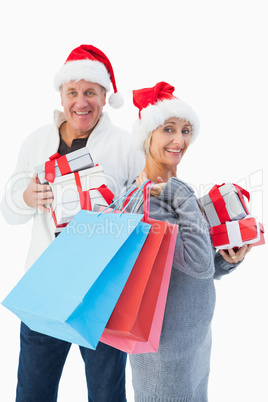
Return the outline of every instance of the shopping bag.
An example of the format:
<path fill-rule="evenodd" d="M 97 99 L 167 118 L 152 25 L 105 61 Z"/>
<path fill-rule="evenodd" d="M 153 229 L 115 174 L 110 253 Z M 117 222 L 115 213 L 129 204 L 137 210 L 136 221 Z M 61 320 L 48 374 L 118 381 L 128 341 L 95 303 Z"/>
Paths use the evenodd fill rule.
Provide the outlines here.
<path fill-rule="evenodd" d="M 99 340 L 148 234 L 151 225 L 140 221 L 144 215 L 118 214 L 100 214 L 96 212 L 81 210 L 56 239 L 49 246 L 22 278 L 1 304 L 6 307 L 14 313 L 28 326 L 33 330 L 70 342 L 90 348 L 95 349 Z"/>
<path fill-rule="evenodd" d="M 162 263 L 164 266 L 164 271 L 154 314 L 150 333 L 148 341 L 146 343 L 142 342 L 136 342 L 132 347 L 129 353 L 133 354 L 140 353 L 157 352 L 159 345 L 163 322 L 169 286 L 172 268 L 176 242 L 178 230 L 178 225 L 172 224 L 168 224 L 165 239 L 165 246 L 166 247 L 162 246 L 162 252 L 159 257 L 162 258 Z M 161 265 L 161 260 L 157 262 Z M 148 292 L 150 292 L 150 289 L 148 285 Z M 153 282 L 149 285 L 153 286 Z"/>
<path fill-rule="evenodd" d="M 103 333 L 119 335 L 131 339 L 147 341 L 150 332 L 154 310 L 156 303 L 162 274 L 153 269 L 157 257 L 160 252 L 161 255 L 161 246 L 166 230 L 168 223 L 151 219 L 147 219 L 151 226 L 151 230 L 137 259 L 122 293 Z M 151 289 L 150 298 L 146 298 L 146 290 L 150 277 L 154 277 L 155 283 L 155 287 Z M 143 308 L 141 310 L 141 304 Z"/>
<path fill-rule="evenodd" d="M 151 230 L 148 236 L 121 295 L 100 340 L 104 343 L 129 353 L 135 353 L 156 352 L 158 348 L 168 288 L 172 265 L 178 226 L 148 218 L 148 216 L 145 212 L 145 220 L 151 224 Z"/>
<path fill-rule="evenodd" d="M 150 330 L 147 339 L 139 340 L 121 333 L 118 333 L 114 330 L 112 330 L 112 322 L 109 321 L 99 341 L 131 354 L 140 353 L 157 352 L 158 350 L 167 296 L 170 279 L 175 246 L 178 228 L 177 225 L 168 224 L 160 249 L 152 269 L 152 271 L 145 290 L 142 302 L 139 307 L 139 311 L 137 317 L 140 321 L 140 325 L 142 326 L 142 320 L 150 319 Z M 156 300 L 153 300 L 154 308 L 150 310 L 146 310 L 146 304 L 150 303 L 150 298 L 154 299 L 154 295 L 157 295 Z M 126 285 L 125 287 L 121 296 L 125 293 Z M 116 305 L 115 310 L 117 309 L 118 305 Z M 132 273 L 134 274 L 134 266 Z"/>

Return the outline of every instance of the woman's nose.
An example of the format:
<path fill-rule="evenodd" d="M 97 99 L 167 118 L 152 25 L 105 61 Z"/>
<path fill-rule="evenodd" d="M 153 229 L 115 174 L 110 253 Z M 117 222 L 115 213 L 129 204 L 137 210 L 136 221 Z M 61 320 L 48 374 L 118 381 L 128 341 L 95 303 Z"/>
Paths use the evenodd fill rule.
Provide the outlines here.
<path fill-rule="evenodd" d="M 181 132 L 177 132 L 174 136 L 173 140 L 174 144 L 176 144 L 180 146 L 184 144 L 184 138 L 182 133 Z"/>

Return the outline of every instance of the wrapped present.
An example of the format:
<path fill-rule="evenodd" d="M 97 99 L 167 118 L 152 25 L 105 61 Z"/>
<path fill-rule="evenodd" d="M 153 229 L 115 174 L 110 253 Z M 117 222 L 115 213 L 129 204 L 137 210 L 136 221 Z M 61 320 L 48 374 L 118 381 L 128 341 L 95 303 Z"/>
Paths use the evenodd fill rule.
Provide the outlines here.
<path fill-rule="evenodd" d="M 51 183 L 54 199 L 51 208 L 52 216 L 56 227 L 59 228 L 66 226 L 71 219 L 81 210 L 92 210 L 95 204 L 109 205 L 113 199 L 113 193 L 107 188 L 102 166 L 95 166 L 95 167 L 80 171 L 56 178 L 54 183 Z"/>
<path fill-rule="evenodd" d="M 246 218 L 236 221 L 227 222 L 223 224 L 215 226 L 210 228 L 210 232 L 212 239 L 213 246 L 219 249 L 230 249 L 236 247 L 240 247 L 245 244 L 260 245 L 265 243 L 264 236 L 264 229 L 262 224 L 257 221 L 255 217 L 246 217 Z"/>
<path fill-rule="evenodd" d="M 57 153 L 51 156 L 48 161 L 41 165 L 34 168 L 37 174 L 41 184 L 48 182 L 53 183 L 55 178 L 74 172 L 89 168 L 94 166 L 93 161 L 87 147 L 82 148 L 62 156 Z"/>
<path fill-rule="evenodd" d="M 235 184 L 229 183 L 219 185 L 215 185 L 209 192 L 209 193 L 199 199 L 200 202 L 204 209 L 206 215 L 209 222 L 210 226 L 216 226 L 224 223 L 228 221 L 234 221 L 242 219 L 249 215 L 249 212 L 246 199 L 249 201 L 250 197 L 248 192 L 241 187 Z"/>

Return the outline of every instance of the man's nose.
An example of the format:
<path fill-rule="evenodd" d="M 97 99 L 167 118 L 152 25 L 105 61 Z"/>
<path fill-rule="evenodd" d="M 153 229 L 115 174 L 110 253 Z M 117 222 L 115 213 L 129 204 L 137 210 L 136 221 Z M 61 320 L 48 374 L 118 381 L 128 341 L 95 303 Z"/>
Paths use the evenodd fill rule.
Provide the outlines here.
<path fill-rule="evenodd" d="M 83 95 L 79 95 L 77 98 L 76 104 L 81 108 L 85 107 L 87 105 L 87 101 L 85 96 Z"/>

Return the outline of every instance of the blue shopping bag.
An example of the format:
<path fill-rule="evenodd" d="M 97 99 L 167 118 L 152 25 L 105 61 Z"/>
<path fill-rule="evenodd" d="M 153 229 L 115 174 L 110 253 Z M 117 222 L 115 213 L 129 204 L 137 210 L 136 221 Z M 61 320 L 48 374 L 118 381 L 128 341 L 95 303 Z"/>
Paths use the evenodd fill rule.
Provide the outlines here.
<path fill-rule="evenodd" d="M 14 313 L 28 326 L 33 330 L 73 343 L 90 348 L 95 349 L 143 245 L 150 229 L 150 225 L 141 221 L 143 215 L 137 214 L 100 213 L 82 210 L 73 219 L 57 238 L 50 245 L 26 273 L 2 303 L 7 308 Z"/>

